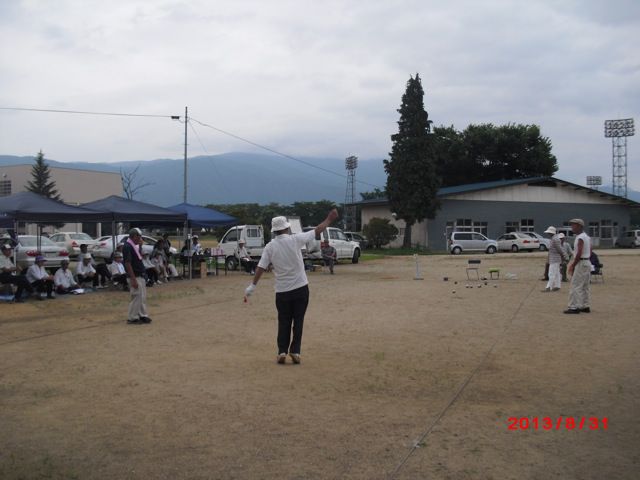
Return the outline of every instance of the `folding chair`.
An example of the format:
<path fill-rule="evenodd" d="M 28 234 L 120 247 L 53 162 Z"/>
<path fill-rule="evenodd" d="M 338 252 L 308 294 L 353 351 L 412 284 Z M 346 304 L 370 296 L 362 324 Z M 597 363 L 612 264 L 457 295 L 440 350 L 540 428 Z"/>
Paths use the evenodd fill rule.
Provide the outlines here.
<path fill-rule="evenodd" d="M 591 283 L 598 283 L 595 279 L 599 278 L 601 283 L 605 283 L 604 281 L 603 264 L 599 263 L 591 274 Z"/>
<path fill-rule="evenodd" d="M 479 265 L 481 264 L 481 260 L 479 259 L 469 259 L 468 261 L 468 265 L 466 269 L 466 272 L 468 280 L 472 280 L 470 278 L 469 272 L 471 271 L 475 271 L 477 279 L 478 280 L 480 280 L 479 271 Z"/>

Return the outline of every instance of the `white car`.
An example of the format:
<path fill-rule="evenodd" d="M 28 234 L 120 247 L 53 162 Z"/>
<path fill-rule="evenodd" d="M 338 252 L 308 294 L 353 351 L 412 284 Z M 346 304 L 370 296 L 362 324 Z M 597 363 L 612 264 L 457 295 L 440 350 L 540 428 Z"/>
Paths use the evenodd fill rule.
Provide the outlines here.
<path fill-rule="evenodd" d="M 508 251 L 517 252 L 520 250 L 525 250 L 530 251 L 539 250 L 540 246 L 540 240 L 533 238 L 525 232 L 511 232 L 502 235 L 497 238 L 498 250 L 503 251 Z"/>
<path fill-rule="evenodd" d="M 80 246 L 85 243 L 89 252 L 93 250 L 97 243 L 92 237 L 85 233 L 79 232 L 57 232 L 49 237 L 50 240 L 63 248 L 66 248 L 70 258 L 76 258 L 80 253 Z"/>
<path fill-rule="evenodd" d="M 41 236 L 39 241 L 40 245 L 38 250 L 38 237 L 33 235 L 18 235 L 18 243 L 15 247 L 16 261 L 16 266 L 25 272 L 33 263 L 34 265 L 36 256 L 41 254 L 47 259 L 44 265 L 46 269 L 53 271 L 60 267 L 62 260 L 70 258 L 66 249 L 61 247 L 46 237 Z M 0 239 L 1 242 L 12 243 L 9 238 L 4 238 Z"/>
<path fill-rule="evenodd" d="M 542 251 L 548 251 L 550 246 L 551 240 L 550 238 L 547 238 L 535 232 L 521 232 L 535 239 L 538 239 L 540 243 L 539 244 L 539 249 Z"/>
<path fill-rule="evenodd" d="M 101 237 L 96 240 L 97 244 L 91 253 L 97 258 L 110 259 L 113 252 L 113 241 L 111 235 Z M 144 234 L 142 237 L 143 241 L 142 249 L 142 253 L 147 253 L 151 254 L 155 245 L 157 240 Z M 129 238 L 129 234 L 120 234 L 115 237 L 117 246 L 118 243 L 124 243 Z M 178 252 L 174 247 L 170 247 L 170 253 L 174 255 Z"/>
<path fill-rule="evenodd" d="M 358 242 L 348 240 L 344 233 L 341 229 L 333 227 L 328 227 L 321 235 L 323 241 L 328 241 L 331 246 L 335 248 L 336 252 L 337 260 L 349 260 L 354 264 L 358 263 L 361 252 L 361 248 Z M 311 260 L 317 260 L 322 259 L 321 246 L 319 239 L 308 244 L 304 256 Z M 316 227 L 304 227 L 305 232 L 315 228 Z"/>

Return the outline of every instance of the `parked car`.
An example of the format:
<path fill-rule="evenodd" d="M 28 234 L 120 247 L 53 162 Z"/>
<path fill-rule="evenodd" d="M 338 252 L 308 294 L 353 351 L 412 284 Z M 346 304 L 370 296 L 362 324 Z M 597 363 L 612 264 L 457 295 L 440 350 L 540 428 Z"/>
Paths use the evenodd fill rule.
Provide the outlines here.
<path fill-rule="evenodd" d="M 361 252 L 361 245 L 357 242 L 348 240 L 345 234 L 341 229 L 333 227 L 328 227 L 321 235 L 322 241 L 329 241 L 329 244 L 336 249 L 337 260 L 350 260 L 353 264 L 358 263 Z M 305 257 L 311 260 L 318 260 L 322 258 L 320 240 L 316 240 L 307 244 L 306 254 Z M 315 228 L 316 227 L 303 227 L 305 232 Z"/>
<path fill-rule="evenodd" d="M 476 232 L 453 232 L 448 241 L 448 245 L 450 253 L 456 255 L 468 251 L 483 251 L 489 254 L 496 253 L 498 246 L 496 241 L 492 240 L 481 234 Z"/>
<path fill-rule="evenodd" d="M 540 243 L 538 239 L 532 237 L 525 232 L 509 232 L 511 233 L 506 233 L 497 238 L 498 250 L 503 251 L 508 251 L 517 252 L 520 250 L 526 250 L 530 252 L 539 249 Z"/>
<path fill-rule="evenodd" d="M 112 236 L 108 235 L 109 236 L 102 236 L 96 240 L 97 244 L 96 245 L 91 253 L 97 258 L 110 259 L 113 252 Z M 142 252 L 151 254 L 157 241 L 155 238 L 144 235 L 142 237 L 143 241 Z M 116 236 L 116 244 L 125 242 L 129 238 L 129 234 L 120 234 Z M 176 248 L 170 246 L 170 251 L 172 255 L 177 254 Z"/>
<path fill-rule="evenodd" d="M 361 234 L 354 232 L 349 232 L 345 231 L 344 234 L 349 241 L 353 241 L 358 242 L 361 248 L 363 249 L 367 249 L 369 245 L 368 240 L 366 237 Z"/>
<path fill-rule="evenodd" d="M 38 250 L 38 237 L 34 235 L 19 235 L 17 245 L 15 245 L 16 265 L 21 270 L 26 271 L 29 267 L 35 263 L 35 257 L 40 254 L 46 258 L 45 268 L 49 269 L 53 271 L 59 268 L 63 259 L 68 259 L 69 255 L 66 249 L 61 247 L 46 237 L 40 236 L 40 247 Z M 13 242 L 8 242 L 9 237 L 1 239 L 1 243 L 9 243 L 13 244 Z"/>
<path fill-rule="evenodd" d="M 521 232 L 535 239 L 539 240 L 539 249 L 542 251 L 548 251 L 550 246 L 551 240 L 550 238 L 547 238 L 535 232 Z"/>
<path fill-rule="evenodd" d="M 615 246 L 620 248 L 624 247 L 629 248 L 633 248 L 640 247 L 640 230 L 629 230 L 622 236 L 617 238 Z"/>
<path fill-rule="evenodd" d="M 94 249 L 98 242 L 86 233 L 78 232 L 57 232 L 49 237 L 50 240 L 67 250 L 70 258 L 76 258 L 80 252 L 80 246 L 85 243 L 89 252 L 90 252 Z"/>

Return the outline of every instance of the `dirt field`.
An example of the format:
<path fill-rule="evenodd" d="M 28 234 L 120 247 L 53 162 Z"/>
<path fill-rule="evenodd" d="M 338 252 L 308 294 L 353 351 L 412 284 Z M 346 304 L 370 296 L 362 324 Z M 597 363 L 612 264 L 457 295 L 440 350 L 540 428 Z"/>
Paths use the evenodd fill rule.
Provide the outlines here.
<path fill-rule="evenodd" d="M 592 314 L 564 315 L 569 286 L 556 293 L 541 293 L 544 253 L 482 255 L 481 273 L 491 266 L 501 267 L 500 281 L 466 282 L 465 267 L 469 257 L 433 256 L 420 258 L 424 280 L 414 280 L 415 269 L 412 257 L 399 257 L 338 266 L 335 275 L 310 273 L 311 302 L 306 318 L 301 366 L 275 364 L 276 321 L 272 277 L 266 274 L 248 305 L 242 302 L 242 292 L 250 277 L 240 273 L 164 285 L 150 289 L 151 325 L 127 326 L 125 321 L 128 293 L 104 290 L 78 297 L 0 306 L 0 478 L 161 479 L 638 479 L 640 470 L 640 329 L 638 299 L 640 251 L 601 251 L 606 283 L 592 285 Z M 597 430 L 556 427 L 557 417 L 599 417 Z M 538 417 L 539 429 L 509 431 L 508 417 Z M 553 429 L 543 429 L 543 417 L 553 418 Z"/>

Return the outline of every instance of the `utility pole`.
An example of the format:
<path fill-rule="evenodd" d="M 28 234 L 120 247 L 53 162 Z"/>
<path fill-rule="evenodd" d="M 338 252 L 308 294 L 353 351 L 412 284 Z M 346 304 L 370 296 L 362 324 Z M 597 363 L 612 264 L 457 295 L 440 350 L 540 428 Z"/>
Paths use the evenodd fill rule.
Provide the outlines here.
<path fill-rule="evenodd" d="M 188 117 L 188 107 L 185 107 L 185 120 L 184 125 L 185 123 L 184 144 L 184 178 L 183 199 L 183 203 L 187 203 L 187 193 L 188 185 L 187 178 L 188 180 L 187 157 L 187 139 Z"/>

